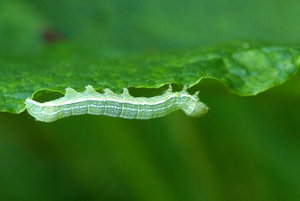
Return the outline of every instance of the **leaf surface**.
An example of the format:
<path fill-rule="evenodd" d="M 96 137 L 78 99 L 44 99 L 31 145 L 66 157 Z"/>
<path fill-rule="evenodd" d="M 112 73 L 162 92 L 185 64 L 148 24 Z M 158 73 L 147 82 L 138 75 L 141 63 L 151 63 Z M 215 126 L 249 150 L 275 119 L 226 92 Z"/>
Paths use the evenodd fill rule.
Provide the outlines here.
<path fill-rule="evenodd" d="M 282 83 L 294 74 L 295 74 L 300 64 L 300 50 L 296 47 L 272 46 L 244 43 L 239 44 L 235 43 L 234 45 L 196 50 L 179 50 L 170 52 L 156 53 L 134 56 L 105 57 L 94 54 L 86 54 L 73 50 L 66 50 L 67 54 L 62 53 L 61 47 L 39 56 L 22 58 L 0 58 L 0 65 L 1 72 L 0 77 L 0 111 L 15 113 L 21 113 L 25 108 L 24 100 L 32 96 L 35 92 L 43 90 L 57 91 L 65 94 L 65 88 L 70 87 L 83 92 L 84 86 L 91 85 L 97 89 L 109 88 L 117 93 L 123 88 L 133 87 L 138 88 L 157 88 L 169 83 L 176 84 L 180 87 L 184 85 L 191 87 L 199 83 L 201 79 L 205 78 L 216 79 L 226 86 L 231 92 L 244 96 L 255 95 L 272 87 Z"/>

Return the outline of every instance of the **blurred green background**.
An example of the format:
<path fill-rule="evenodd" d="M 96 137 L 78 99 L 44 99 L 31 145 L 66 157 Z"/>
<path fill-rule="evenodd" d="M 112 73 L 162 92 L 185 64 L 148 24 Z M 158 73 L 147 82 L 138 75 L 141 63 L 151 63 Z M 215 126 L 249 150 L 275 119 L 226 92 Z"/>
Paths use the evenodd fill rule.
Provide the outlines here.
<path fill-rule="evenodd" d="M 20 115 L 0 113 L 0 200 L 7 201 L 39 200 L 48 201 L 86 200 L 175 201 L 248 201 L 295 201 L 300 200 L 300 153 L 299 148 L 300 118 L 300 78 L 299 74 L 285 84 L 253 97 L 240 97 L 232 94 L 216 81 L 205 80 L 193 89 L 201 89 L 200 97 L 211 109 L 205 117 L 194 119 L 187 117 L 180 111 L 162 118 L 146 121 L 127 120 L 98 116 L 78 116 L 60 120 L 50 124 L 37 122 L 25 112 Z M 19 57 L 17 56 L 37 55 L 50 50 L 53 45 L 67 46 L 72 45 L 85 51 L 102 55 L 123 55 L 167 50 L 177 48 L 188 48 L 214 45 L 234 40 L 253 39 L 278 44 L 300 44 L 300 4 L 298 0 L 254 0 L 250 1 L 234 0 L 221 1 L 198 0 L 101 0 L 22 0 L 0 0 L 0 55 Z"/>

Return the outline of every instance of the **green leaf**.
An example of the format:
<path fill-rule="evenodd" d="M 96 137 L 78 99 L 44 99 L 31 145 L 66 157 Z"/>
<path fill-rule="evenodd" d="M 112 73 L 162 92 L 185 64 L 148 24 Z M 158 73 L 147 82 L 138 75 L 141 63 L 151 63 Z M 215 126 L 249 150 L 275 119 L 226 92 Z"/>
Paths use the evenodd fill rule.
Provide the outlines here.
<path fill-rule="evenodd" d="M 32 97 L 35 92 L 43 90 L 65 93 L 65 88 L 71 87 L 82 92 L 85 86 L 91 85 L 97 89 L 109 88 L 118 93 L 123 88 L 133 87 L 138 88 L 157 88 L 169 83 L 177 84 L 180 88 L 184 85 L 191 87 L 197 84 L 204 78 L 209 78 L 218 80 L 234 93 L 245 96 L 254 95 L 282 83 L 294 74 L 295 74 L 300 64 L 300 50 L 298 47 L 278 46 L 266 46 L 253 43 L 243 43 L 239 44 L 235 43 L 234 45 L 228 45 L 224 47 L 219 47 L 207 49 L 193 50 L 183 50 L 161 53 L 154 53 L 137 56 L 104 57 L 93 53 L 86 53 L 74 50 L 59 48 L 55 48 L 41 56 L 21 58 L 0 58 L 0 65 L 1 72 L 0 77 L 0 111 L 15 113 L 21 113 L 25 108 L 24 100 L 29 97 Z"/>

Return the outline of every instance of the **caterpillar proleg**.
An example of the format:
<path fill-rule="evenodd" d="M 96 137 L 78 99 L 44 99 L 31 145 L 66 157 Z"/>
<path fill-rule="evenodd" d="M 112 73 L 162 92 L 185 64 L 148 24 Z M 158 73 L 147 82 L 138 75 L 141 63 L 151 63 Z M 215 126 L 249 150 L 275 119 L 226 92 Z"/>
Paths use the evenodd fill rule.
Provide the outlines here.
<path fill-rule="evenodd" d="M 174 111 L 181 109 L 189 116 L 196 117 L 201 116 L 207 113 L 208 107 L 203 103 L 199 101 L 198 92 L 193 95 L 190 95 L 185 88 L 181 91 L 177 92 L 172 92 L 171 84 L 167 91 L 162 95 L 148 98 L 144 97 L 134 97 L 130 95 L 127 88 L 123 88 L 123 94 L 116 94 L 109 89 L 104 89 L 104 94 L 98 93 L 91 85 L 87 85 L 84 92 L 80 93 L 71 88 L 67 88 L 65 96 L 54 100 L 42 103 L 36 101 L 29 98 L 26 99 L 25 103 L 28 111 L 36 120 L 46 122 L 51 122 L 68 116 L 85 114 L 100 115 L 125 118 L 128 119 L 150 119 L 164 116 Z"/>

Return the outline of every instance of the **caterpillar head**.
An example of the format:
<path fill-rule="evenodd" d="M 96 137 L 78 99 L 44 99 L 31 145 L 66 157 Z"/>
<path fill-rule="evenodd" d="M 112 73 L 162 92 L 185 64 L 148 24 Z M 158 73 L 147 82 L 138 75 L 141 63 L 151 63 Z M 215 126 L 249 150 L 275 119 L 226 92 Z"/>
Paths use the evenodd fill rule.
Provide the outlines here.
<path fill-rule="evenodd" d="M 197 92 L 193 95 L 192 96 L 188 94 L 189 93 L 183 91 L 183 92 L 180 93 L 185 93 L 186 96 L 189 97 L 187 101 L 183 104 L 182 109 L 188 116 L 195 117 L 199 117 L 205 115 L 208 111 L 209 108 L 202 102 L 200 101 L 198 96 L 199 92 L 199 91 Z"/>
<path fill-rule="evenodd" d="M 205 115 L 208 111 L 209 108 L 203 103 L 202 102 L 198 102 L 195 106 L 191 113 L 190 112 L 189 116 L 194 117 L 199 117 Z"/>

